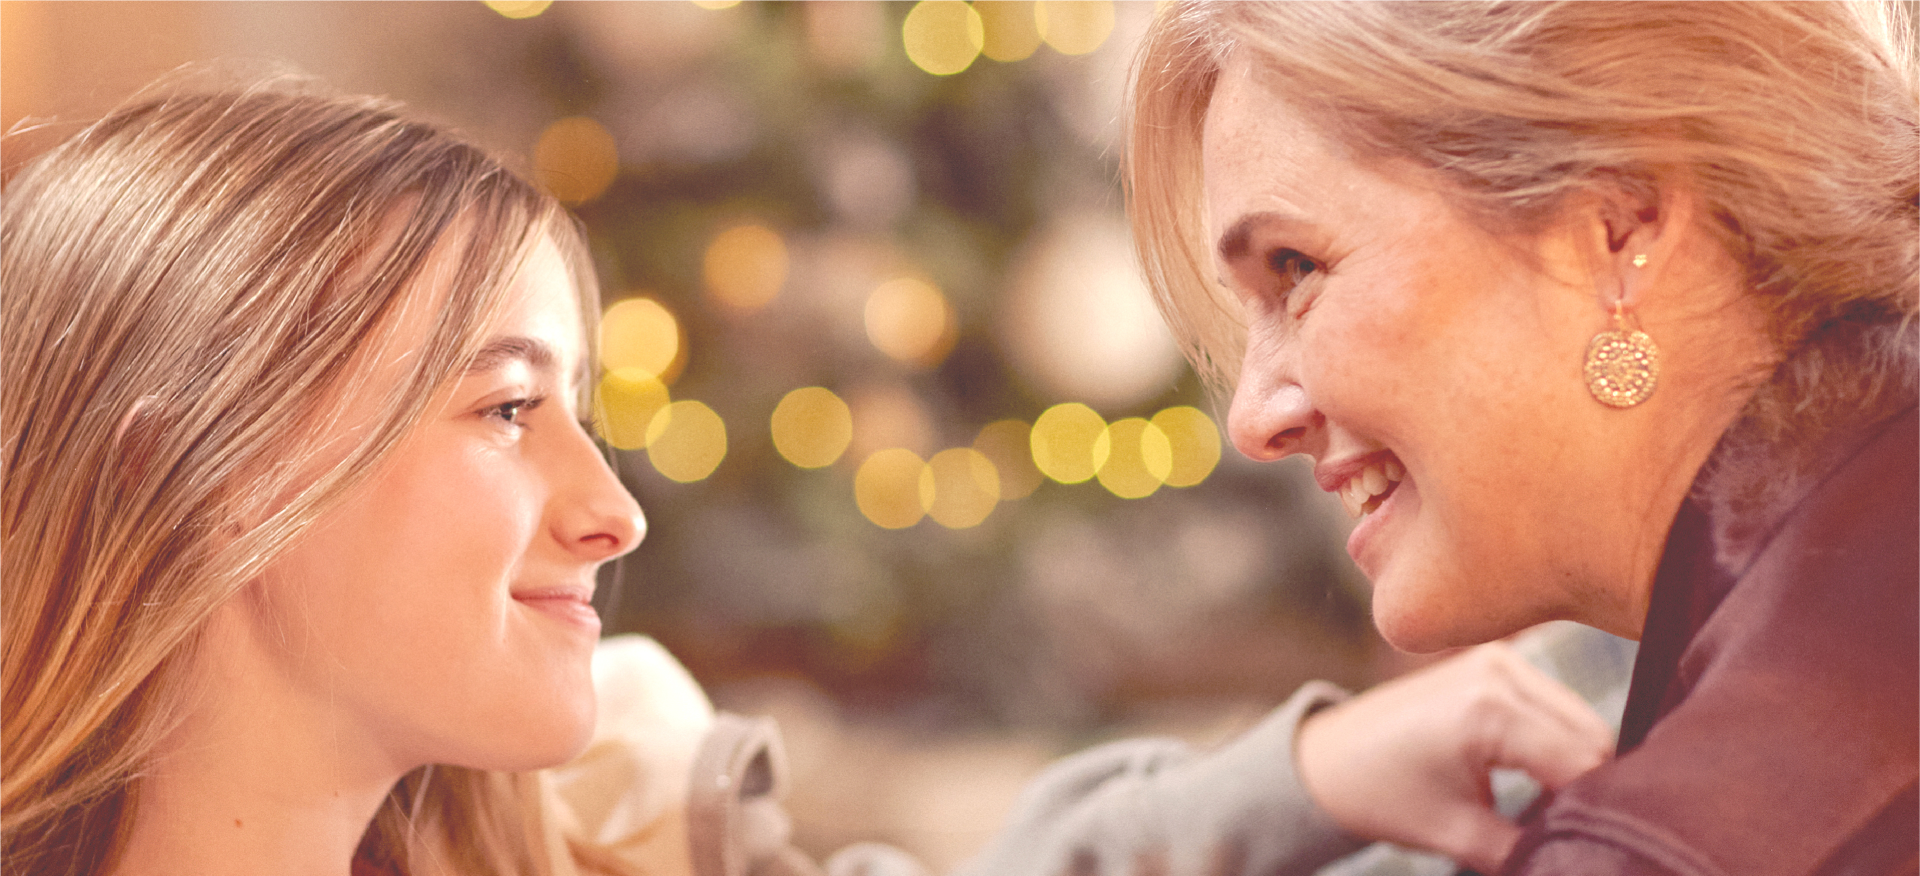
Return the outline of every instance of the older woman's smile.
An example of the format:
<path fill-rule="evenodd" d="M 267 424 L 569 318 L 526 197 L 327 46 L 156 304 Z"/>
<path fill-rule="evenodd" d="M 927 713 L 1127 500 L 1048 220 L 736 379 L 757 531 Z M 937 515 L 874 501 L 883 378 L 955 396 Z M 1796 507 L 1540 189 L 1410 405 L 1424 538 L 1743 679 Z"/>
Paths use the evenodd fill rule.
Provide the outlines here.
<path fill-rule="evenodd" d="M 1407 165 L 1366 159 L 1325 136 L 1310 120 L 1241 65 L 1229 63 L 1209 105 L 1201 146 L 1217 271 L 1239 303 L 1246 338 L 1227 428 L 1236 447 L 1257 461 L 1309 455 L 1319 488 L 1336 495 L 1356 525 L 1347 552 L 1374 583 L 1374 620 L 1390 643 L 1421 652 L 1483 641 L 1547 619 L 1578 616 L 1629 633 L 1641 609 L 1629 606 L 1618 619 L 1595 617 L 1588 604 L 1598 582 L 1638 582 L 1648 575 L 1663 523 L 1642 532 L 1650 497 L 1664 487 L 1634 461 L 1655 429 L 1630 431 L 1614 409 L 1594 405 L 1578 376 L 1578 355 L 1602 321 L 1584 247 L 1595 237 L 1574 223 L 1527 235 L 1490 232 L 1461 211 L 1441 181 Z M 1588 523 L 1596 513 L 1619 527 L 1601 534 Z"/>
<path fill-rule="evenodd" d="M 1323 490 L 1337 494 L 1349 516 L 1357 520 L 1375 512 L 1406 476 L 1406 470 L 1391 453 L 1382 453 L 1377 455 L 1344 463 L 1316 466 L 1315 477 Z"/>

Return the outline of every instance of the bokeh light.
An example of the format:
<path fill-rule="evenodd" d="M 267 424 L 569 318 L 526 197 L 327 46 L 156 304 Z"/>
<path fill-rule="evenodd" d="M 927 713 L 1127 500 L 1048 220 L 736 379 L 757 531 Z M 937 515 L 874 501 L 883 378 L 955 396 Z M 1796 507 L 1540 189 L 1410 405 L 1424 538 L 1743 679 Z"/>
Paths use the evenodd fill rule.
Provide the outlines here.
<path fill-rule="evenodd" d="M 888 529 L 903 529 L 918 523 L 926 513 L 926 507 L 932 503 L 934 481 L 926 465 L 917 454 L 903 448 L 887 448 L 879 451 L 866 458 L 857 470 L 854 480 L 855 501 L 864 516 L 876 525 Z"/>
<path fill-rule="evenodd" d="M 703 266 L 703 275 L 708 294 L 732 310 L 749 313 L 762 309 L 777 297 L 786 281 L 789 268 L 789 255 L 785 243 L 778 233 L 755 223 L 730 228 L 716 235 L 706 251 Z"/>
<path fill-rule="evenodd" d="M 1167 436 L 1156 426 L 1143 418 L 1126 418 L 1113 423 L 1108 427 L 1110 453 L 1097 472 L 1098 481 L 1117 497 L 1129 499 L 1143 498 L 1155 492 L 1164 482 L 1172 463 L 1172 453 Z"/>
<path fill-rule="evenodd" d="M 1220 434 L 1217 424 L 1206 413 L 1189 406 L 1177 406 L 1165 409 L 1155 414 L 1151 421 L 1168 438 L 1171 454 L 1171 465 L 1164 482 L 1170 487 L 1187 487 L 1199 484 L 1209 476 L 1220 461 L 1222 451 Z"/>
<path fill-rule="evenodd" d="M 1057 404 L 1044 412 L 1035 420 L 1030 437 L 1030 445 L 1033 461 L 1038 470 L 1055 481 L 1066 484 L 1081 483 L 1093 478 L 1110 453 L 1110 440 L 1105 422 L 1100 415 L 1085 405 L 1076 402 Z"/>
<path fill-rule="evenodd" d="M 1030 441 L 1031 427 L 1022 420 L 1008 419 L 989 423 L 980 430 L 972 446 L 995 465 L 1000 487 L 1000 500 L 1007 501 L 1022 499 L 1034 492 L 1045 477 L 1034 464 Z"/>
<path fill-rule="evenodd" d="M 839 459 L 852 439 L 853 423 L 849 406 L 832 391 L 822 387 L 812 386 L 794 390 L 786 394 L 776 407 L 771 417 L 771 434 L 777 452 L 795 466 L 812 469 L 827 466 Z"/>
<path fill-rule="evenodd" d="M 534 17 L 545 11 L 551 4 L 553 0 L 483 0 L 486 6 L 504 17 L 511 19 L 524 19 Z"/>
<path fill-rule="evenodd" d="M 1080 55 L 1089 53 L 1100 47 L 1113 31 L 1115 23 L 1115 10 L 1111 0 L 1037 0 L 1035 7 L 1036 27 L 1041 37 L 1056 50 L 1066 55 Z"/>
<path fill-rule="evenodd" d="M 688 483 L 702 480 L 710 475 L 725 457 L 727 449 L 726 427 L 722 418 L 707 405 L 698 401 L 682 400 L 672 402 L 660 409 L 652 418 L 646 433 L 646 448 L 650 461 L 659 473 L 675 482 Z"/>
<path fill-rule="evenodd" d="M 1184 364 L 1179 348 L 1155 307 L 1138 269 L 1127 224 L 1118 217 L 1076 211 L 1052 222 L 1025 245 L 1014 270 L 996 323 L 1014 363 L 1049 396 L 1079 400 L 1102 409 L 1135 407 L 1161 395 L 1179 378 Z"/>
<path fill-rule="evenodd" d="M 692 4 L 703 9 L 714 10 L 718 10 L 730 8 L 738 5 L 742 0 L 691 0 Z"/>
<path fill-rule="evenodd" d="M 614 179 L 618 171 L 618 156 L 614 138 L 599 122 L 583 115 L 556 120 L 541 133 L 534 148 L 534 174 L 537 182 L 557 199 L 568 204 L 580 204 L 597 198 Z"/>
<path fill-rule="evenodd" d="M 614 447 L 627 450 L 640 449 L 646 446 L 649 429 L 655 415 L 670 403 L 669 393 L 665 385 L 651 373 L 637 368 L 620 368 L 604 374 L 599 382 L 595 400 L 595 421 L 602 438 Z"/>
<path fill-rule="evenodd" d="M 949 448 L 934 455 L 926 464 L 934 486 L 931 501 L 927 503 L 926 513 L 941 525 L 950 529 L 961 529 L 977 526 L 986 519 L 999 501 L 1000 485 L 995 465 L 985 455 L 971 448 Z"/>
<path fill-rule="evenodd" d="M 636 369 L 658 378 L 662 383 L 670 384 L 678 374 L 684 361 L 681 332 L 678 320 L 664 305 L 651 297 L 630 297 L 617 302 L 608 308 L 602 316 L 600 327 L 602 365 L 609 371 Z"/>
<path fill-rule="evenodd" d="M 926 282 L 911 278 L 899 278 L 879 285 L 869 296 L 864 309 L 864 323 L 868 337 L 875 347 L 896 361 L 923 366 L 938 364 L 951 349 L 955 334 L 955 318 L 953 309 L 939 290 Z"/>
<path fill-rule="evenodd" d="M 980 54 L 985 38 L 981 15 L 964 0 L 922 0 L 909 11 L 902 25 L 903 44 L 910 60 L 922 70 L 935 75 L 952 75 L 965 70 Z"/>
<path fill-rule="evenodd" d="M 1030 0 L 977 0 L 973 5 L 984 25 L 984 43 L 981 52 L 995 61 L 1006 62 L 1019 61 L 1031 56 L 1042 42 L 1037 26 L 1035 4 Z"/>

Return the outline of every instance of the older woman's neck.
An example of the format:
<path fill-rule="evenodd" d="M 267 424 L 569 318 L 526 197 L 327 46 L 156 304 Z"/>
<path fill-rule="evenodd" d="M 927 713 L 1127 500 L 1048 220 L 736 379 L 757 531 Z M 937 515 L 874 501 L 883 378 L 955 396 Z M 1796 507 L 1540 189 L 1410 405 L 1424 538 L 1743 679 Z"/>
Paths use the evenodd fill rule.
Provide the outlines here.
<path fill-rule="evenodd" d="M 1710 514 L 1716 561 L 1730 572 L 1741 572 L 1762 548 L 1781 517 L 1824 478 L 1880 423 L 1920 402 L 1920 349 L 1913 324 L 1889 322 L 1862 324 L 1839 321 L 1822 328 L 1776 368 L 1721 439 L 1693 489 L 1693 496 Z"/>
<path fill-rule="evenodd" d="M 311 702 L 274 675 L 243 624 L 225 623 L 218 614 L 210 624 L 198 665 L 204 668 L 199 693 L 160 758 L 134 788 L 131 831 L 113 873 L 117 876 L 213 876 L 272 873 L 278 876 L 348 876 L 355 851 L 384 798 L 405 771 L 402 765 L 382 762 L 378 750 L 330 718 L 328 704 Z"/>

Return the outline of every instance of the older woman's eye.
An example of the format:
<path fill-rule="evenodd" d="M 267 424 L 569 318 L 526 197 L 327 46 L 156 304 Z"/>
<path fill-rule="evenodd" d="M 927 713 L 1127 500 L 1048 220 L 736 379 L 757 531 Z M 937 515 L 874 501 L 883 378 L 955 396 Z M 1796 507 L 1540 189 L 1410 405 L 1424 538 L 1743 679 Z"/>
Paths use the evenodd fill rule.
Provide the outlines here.
<path fill-rule="evenodd" d="M 1289 284 L 1296 284 L 1309 275 L 1321 270 L 1321 265 L 1317 262 L 1299 251 L 1288 248 L 1282 248 L 1273 251 L 1268 257 L 1268 264 L 1271 271 Z"/>

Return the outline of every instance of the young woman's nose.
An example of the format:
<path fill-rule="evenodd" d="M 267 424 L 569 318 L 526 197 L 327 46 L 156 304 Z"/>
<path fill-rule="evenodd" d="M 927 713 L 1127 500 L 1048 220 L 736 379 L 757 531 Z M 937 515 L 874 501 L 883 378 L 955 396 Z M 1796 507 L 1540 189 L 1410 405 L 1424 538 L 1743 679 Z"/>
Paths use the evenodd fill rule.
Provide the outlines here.
<path fill-rule="evenodd" d="M 1236 387 L 1229 413 L 1228 433 L 1235 446 L 1246 456 L 1257 461 L 1272 461 L 1300 452 L 1315 453 L 1309 442 L 1318 441 L 1321 431 L 1321 416 L 1314 408 L 1305 389 L 1297 383 L 1280 375 L 1260 371 L 1255 363 L 1247 362 Z"/>
<path fill-rule="evenodd" d="M 633 550 L 646 537 L 646 521 L 641 508 L 610 468 L 596 446 L 577 425 L 567 448 L 564 482 L 556 492 L 555 535 L 576 555 L 593 562 L 609 560 Z"/>

